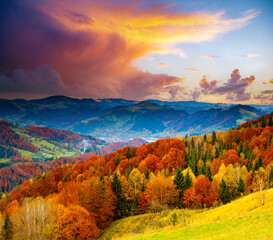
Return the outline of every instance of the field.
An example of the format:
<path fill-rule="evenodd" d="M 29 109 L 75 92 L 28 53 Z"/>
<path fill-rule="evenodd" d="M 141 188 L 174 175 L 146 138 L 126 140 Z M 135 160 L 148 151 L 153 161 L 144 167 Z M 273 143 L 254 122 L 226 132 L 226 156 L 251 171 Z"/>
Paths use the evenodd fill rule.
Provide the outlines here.
<path fill-rule="evenodd" d="M 265 205 L 261 205 L 260 193 L 255 193 L 242 198 L 225 205 L 209 210 L 190 210 L 186 209 L 169 211 L 153 214 L 147 214 L 140 216 L 134 216 L 113 222 L 103 233 L 100 239 L 132 239 L 137 240 L 164 239 L 173 240 L 177 239 L 190 240 L 199 239 L 206 240 L 229 239 L 248 240 L 273 239 L 273 189 L 264 190 Z M 177 224 L 173 226 L 173 216 L 175 212 L 178 217 Z"/>

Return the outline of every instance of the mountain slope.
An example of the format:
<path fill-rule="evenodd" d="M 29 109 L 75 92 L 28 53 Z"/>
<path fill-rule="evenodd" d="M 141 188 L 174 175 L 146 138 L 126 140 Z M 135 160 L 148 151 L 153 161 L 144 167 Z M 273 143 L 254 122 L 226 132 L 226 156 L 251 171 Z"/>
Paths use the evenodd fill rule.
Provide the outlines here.
<path fill-rule="evenodd" d="M 135 137 L 140 137 L 148 141 L 166 137 L 173 137 L 189 135 L 197 135 L 219 130 L 224 131 L 230 128 L 234 128 L 246 121 L 263 116 L 262 112 L 252 107 L 243 105 L 236 105 L 224 108 L 213 108 L 208 110 L 204 110 L 189 114 L 185 111 L 181 110 L 177 110 L 164 105 L 164 106 L 146 101 L 130 106 L 119 106 L 97 117 L 82 121 L 69 128 L 71 131 L 90 134 L 99 138 L 106 139 L 110 139 L 110 141 L 115 141 L 126 138 L 131 139 Z"/>
<path fill-rule="evenodd" d="M 65 130 L 58 130 L 45 127 L 41 127 L 33 126 L 23 127 L 4 121 L 0 121 L 0 160 L 12 159 L 14 162 L 22 158 L 31 158 L 35 161 L 42 162 L 50 159 L 67 156 L 73 156 L 80 152 L 85 152 L 86 150 L 96 152 L 105 142 L 90 136 L 79 135 Z"/>
<path fill-rule="evenodd" d="M 217 208 L 209 210 L 176 210 L 160 214 L 148 214 L 127 218 L 113 222 L 104 232 L 99 239 L 139 239 L 143 240 L 150 239 L 202 239 L 206 240 L 227 239 L 271 239 L 272 235 L 273 221 L 273 189 L 263 191 L 265 205 L 261 204 L 259 192 L 249 195 Z M 171 220 L 174 212 L 179 216 L 177 225 L 173 226 Z"/>

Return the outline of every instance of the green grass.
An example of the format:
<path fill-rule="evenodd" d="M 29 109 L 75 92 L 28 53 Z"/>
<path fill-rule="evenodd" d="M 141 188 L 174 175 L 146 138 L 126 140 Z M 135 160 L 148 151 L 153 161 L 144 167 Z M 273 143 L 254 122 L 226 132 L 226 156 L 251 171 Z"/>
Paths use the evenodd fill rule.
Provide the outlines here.
<path fill-rule="evenodd" d="M 34 153 L 26 150 L 14 148 L 21 154 L 22 157 L 27 158 L 27 157 L 44 159 L 55 158 L 71 156 L 73 156 L 77 153 L 75 151 L 71 151 L 66 149 L 67 148 L 62 147 L 62 144 L 48 141 L 38 137 L 34 137 L 29 135 L 24 132 L 24 128 L 20 127 L 14 127 L 13 130 L 21 137 L 28 142 L 32 143 L 35 146 L 39 149 L 39 153 Z"/>
<path fill-rule="evenodd" d="M 9 163 L 10 161 L 10 159 L 6 158 L 0 158 L 0 163 Z"/>
<path fill-rule="evenodd" d="M 177 210 L 155 214 L 148 214 L 126 218 L 112 223 L 104 232 L 99 239 L 121 239 L 125 240 L 129 239 L 138 240 L 162 239 L 172 240 L 176 239 L 191 240 L 199 239 L 206 240 L 229 239 L 248 240 L 273 239 L 273 188 L 263 192 L 265 204 L 261 206 L 260 194 L 259 192 L 243 197 L 230 203 L 213 209 L 205 210 L 186 210 L 188 209 Z M 170 218 L 174 211 L 176 212 L 179 217 L 177 226 L 172 225 Z"/>

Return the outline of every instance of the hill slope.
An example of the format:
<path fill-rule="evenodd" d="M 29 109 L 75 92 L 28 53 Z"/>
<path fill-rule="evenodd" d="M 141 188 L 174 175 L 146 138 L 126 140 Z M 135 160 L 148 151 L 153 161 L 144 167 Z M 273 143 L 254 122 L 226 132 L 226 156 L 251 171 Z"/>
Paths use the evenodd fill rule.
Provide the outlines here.
<path fill-rule="evenodd" d="M 73 156 L 77 153 L 84 152 L 88 149 L 88 151 L 97 151 L 105 142 L 90 136 L 79 135 L 68 131 L 53 129 L 45 127 L 30 126 L 24 127 L 4 121 L 0 121 L 0 162 L 3 161 L 7 162 L 8 159 L 17 160 L 21 158 L 32 158 L 32 160 L 39 162 L 55 158 Z"/>
<path fill-rule="evenodd" d="M 179 210 L 158 214 L 147 214 L 133 217 L 129 217 L 112 223 L 104 232 L 100 239 L 139 239 L 143 240 L 148 239 L 205 239 L 209 240 L 224 239 L 272 239 L 273 230 L 273 189 L 262 191 L 265 198 L 265 204 L 261 206 L 260 194 L 259 192 L 249 195 L 217 208 L 205 211 L 197 210 Z M 179 216 L 177 225 L 173 226 L 171 222 L 171 217 L 174 212 Z"/>

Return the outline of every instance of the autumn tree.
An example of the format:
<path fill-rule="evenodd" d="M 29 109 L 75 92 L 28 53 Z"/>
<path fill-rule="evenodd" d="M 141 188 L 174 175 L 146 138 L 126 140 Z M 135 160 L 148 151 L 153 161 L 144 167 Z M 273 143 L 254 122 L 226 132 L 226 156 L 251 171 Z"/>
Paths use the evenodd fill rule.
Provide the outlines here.
<path fill-rule="evenodd" d="M 54 235 L 56 227 L 56 219 L 53 213 L 53 209 L 50 203 L 47 203 L 43 198 L 39 198 L 35 199 L 25 199 L 22 206 L 21 210 L 17 216 L 17 220 L 14 227 L 15 231 L 15 235 L 14 238 L 19 240 L 20 239 L 26 239 L 33 240 L 31 239 L 43 240 L 50 239 L 54 238 Z"/>
<path fill-rule="evenodd" d="M 134 197 L 136 198 L 138 193 L 139 193 L 141 186 L 142 180 L 143 182 L 142 176 L 139 170 L 137 169 L 133 169 L 130 174 L 129 177 L 129 184 L 133 187 L 134 191 Z"/>
<path fill-rule="evenodd" d="M 96 223 L 94 219 L 86 209 L 82 207 L 77 205 L 75 206 L 71 205 L 65 208 L 63 205 L 58 205 L 57 209 L 58 229 L 56 239 L 59 240 L 72 240 L 77 239 L 81 240 L 90 239 L 97 239 L 100 233 L 99 229 L 96 225 Z M 53 239 L 52 237 L 47 239 Z"/>
<path fill-rule="evenodd" d="M 6 213 L 5 220 L 4 219 L 4 224 L 1 231 L 2 239 L 5 240 L 10 240 L 12 239 L 14 230 L 13 229 L 13 224 L 10 218 L 8 213 Z"/>
<path fill-rule="evenodd" d="M 201 203 L 203 207 L 209 207 L 213 206 L 214 202 L 218 199 L 218 194 L 217 194 L 208 178 L 207 178 L 203 175 L 201 175 L 197 177 L 194 186 L 195 193 L 199 202 Z"/>
<path fill-rule="evenodd" d="M 167 177 L 162 176 L 158 177 L 153 181 L 148 183 L 147 187 L 146 192 L 149 197 L 150 201 L 155 203 L 154 204 L 160 209 L 167 205 L 168 206 L 174 205 L 177 201 L 178 195 L 179 195 L 179 191 L 177 190 L 175 185 L 172 180 L 171 177 Z"/>

